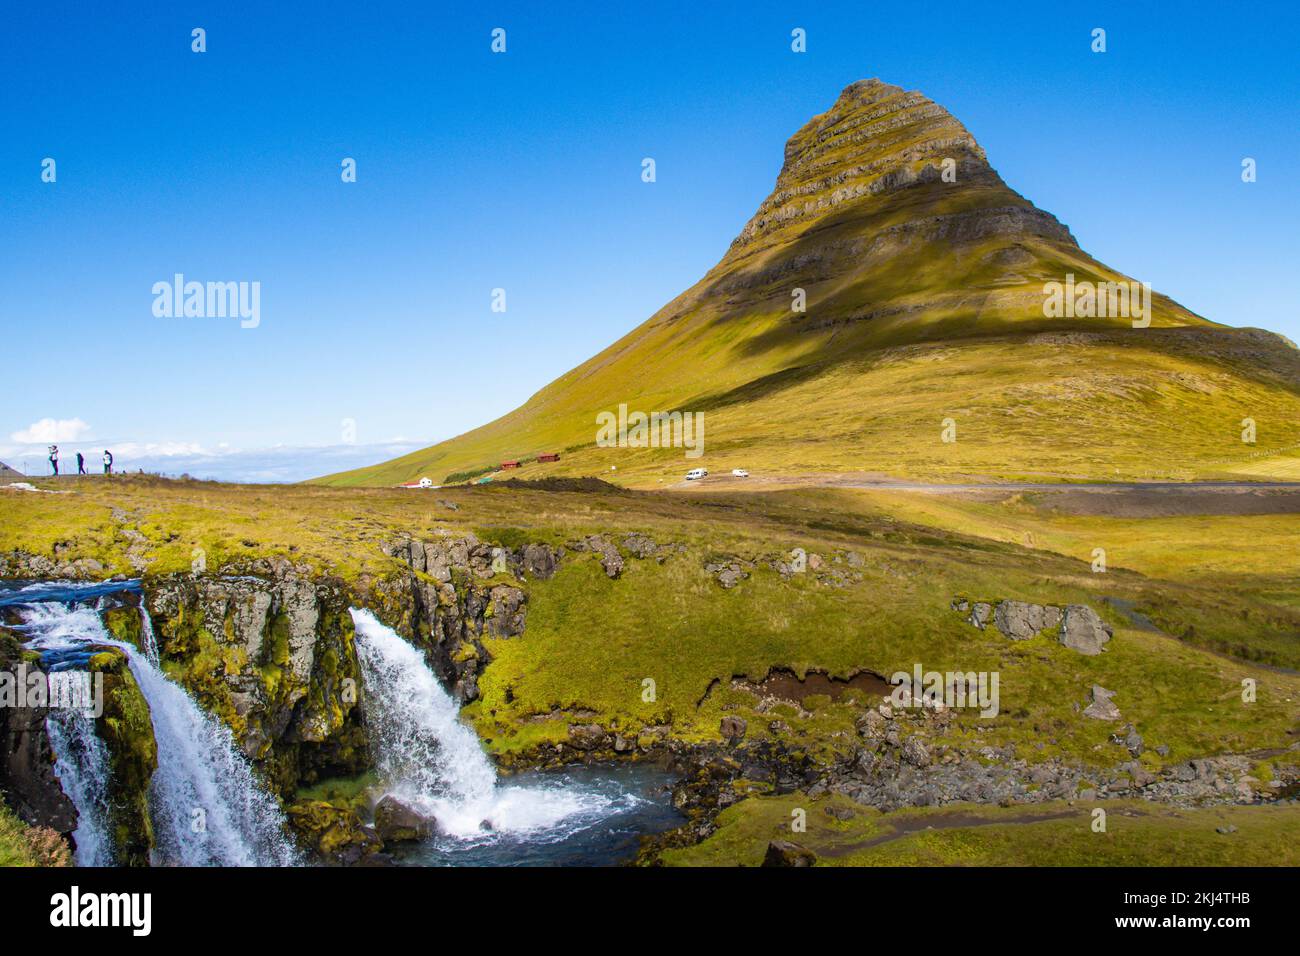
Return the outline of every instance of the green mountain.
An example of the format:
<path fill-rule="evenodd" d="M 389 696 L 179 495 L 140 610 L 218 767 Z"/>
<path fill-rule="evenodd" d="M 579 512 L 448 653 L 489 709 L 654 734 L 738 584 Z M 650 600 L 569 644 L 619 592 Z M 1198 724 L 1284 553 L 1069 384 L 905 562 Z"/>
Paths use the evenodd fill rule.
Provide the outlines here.
<path fill-rule="evenodd" d="M 883 473 L 916 478 L 1159 478 L 1300 476 L 1300 460 L 1282 450 L 1300 442 L 1300 351 L 1278 335 L 1214 324 L 1087 255 L 1064 225 L 1006 186 L 970 132 L 945 109 L 919 93 L 868 79 L 848 86 L 828 111 L 813 118 L 789 140 L 776 186 L 712 270 L 639 327 L 543 389 L 520 408 L 464 435 L 386 463 L 318 480 L 335 485 L 389 485 L 428 476 L 438 483 L 490 472 L 503 460 L 522 460 L 521 476 L 601 474 L 627 484 L 653 486 L 698 465 L 720 472 L 742 466 L 757 475 Z M 691 459 L 681 447 L 601 447 L 597 416 L 618 414 L 622 405 L 630 412 L 704 413 L 704 454 Z M 529 461 L 544 453 L 560 453 L 559 462 Z"/>

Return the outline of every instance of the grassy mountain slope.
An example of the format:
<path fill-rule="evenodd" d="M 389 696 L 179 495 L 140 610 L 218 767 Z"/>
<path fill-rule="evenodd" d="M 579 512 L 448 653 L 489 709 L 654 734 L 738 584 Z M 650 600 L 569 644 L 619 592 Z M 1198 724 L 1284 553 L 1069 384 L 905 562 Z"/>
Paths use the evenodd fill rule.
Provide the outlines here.
<path fill-rule="evenodd" d="M 1218 327 L 1159 294 L 1152 296 L 1150 328 L 1134 328 L 1130 318 L 1049 318 L 1044 316 L 1044 282 L 1111 282 L 1129 278 L 1087 256 L 1064 226 L 1005 185 L 968 131 L 945 110 L 922 95 L 872 80 L 849 85 L 829 111 L 814 118 L 789 140 L 777 185 L 711 272 L 628 335 L 536 394 L 524 406 L 470 433 L 386 463 L 321 479 L 335 485 L 387 485 L 427 475 L 435 480 L 490 470 L 501 461 L 561 451 L 560 463 L 525 464 L 524 475 L 610 473 L 613 466 L 621 483 L 652 485 L 699 463 L 716 472 L 740 465 L 757 472 L 878 471 L 914 477 L 1265 477 L 1295 467 L 1296 457 L 1271 453 L 1296 443 L 1300 401 L 1300 352 L 1269 332 Z M 688 464 L 681 449 L 596 447 L 596 415 L 624 403 L 632 410 L 705 412 L 705 456 Z M 1241 442 L 1242 418 L 1256 421 L 1257 444 Z M 957 441 L 940 440 L 945 418 L 957 423 Z M 794 310 L 797 289 L 806 296 L 806 312 Z"/>

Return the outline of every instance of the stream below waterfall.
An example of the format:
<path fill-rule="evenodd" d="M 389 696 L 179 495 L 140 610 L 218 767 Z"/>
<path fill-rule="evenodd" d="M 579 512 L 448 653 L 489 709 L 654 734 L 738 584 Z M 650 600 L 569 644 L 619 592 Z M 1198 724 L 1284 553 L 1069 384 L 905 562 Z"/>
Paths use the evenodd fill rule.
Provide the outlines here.
<path fill-rule="evenodd" d="M 421 652 L 365 611 L 354 610 L 355 642 L 362 671 L 365 724 L 381 794 L 389 794 L 436 821 L 436 834 L 424 841 L 386 847 L 394 863 L 406 866 L 608 865 L 627 861 L 636 853 L 639 837 L 678 826 L 684 819 L 670 804 L 668 774 L 654 766 L 623 764 L 529 772 L 501 780 L 473 730 L 460 721 L 458 705 L 437 680 Z M 51 675 L 83 669 L 96 645 L 121 648 L 149 706 L 159 763 L 149 786 L 149 811 L 156 842 L 150 861 L 155 865 L 282 866 L 309 862 L 295 846 L 279 802 L 264 788 L 227 727 L 161 670 L 152 623 L 142 609 L 142 649 L 114 639 L 105 628 L 99 612 L 122 591 L 140 592 L 139 581 L 90 585 L 62 582 L 0 583 L 0 606 L 18 613 L 25 646 L 40 653 L 42 670 Z M 106 797 L 112 760 L 89 715 L 73 709 L 52 710 L 46 723 L 61 785 L 78 810 L 75 860 L 80 866 L 114 865 L 116 859 Z"/>

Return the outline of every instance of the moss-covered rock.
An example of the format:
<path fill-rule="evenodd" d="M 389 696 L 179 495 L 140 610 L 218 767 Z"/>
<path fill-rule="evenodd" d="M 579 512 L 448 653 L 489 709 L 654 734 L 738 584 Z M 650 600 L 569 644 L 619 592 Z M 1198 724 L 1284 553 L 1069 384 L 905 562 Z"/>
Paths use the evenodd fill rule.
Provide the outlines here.
<path fill-rule="evenodd" d="M 357 705 L 361 683 L 347 595 L 337 580 L 310 577 L 282 561 L 266 575 L 195 576 L 181 573 L 145 581 L 146 600 L 155 626 L 162 667 L 230 728 L 245 754 L 259 767 L 270 786 L 283 796 L 321 776 L 360 773 L 368 761 Z"/>
<path fill-rule="evenodd" d="M 89 661 L 88 668 L 92 674 L 103 675 L 103 714 L 94 723 L 97 733 L 108 748 L 111 772 L 108 784 L 108 799 L 113 840 L 118 861 L 124 865 L 147 866 L 154 839 L 148 800 L 149 786 L 157 764 L 157 747 L 148 703 L 131 673 L 125 652 L 110 646 L 95 654 Z"/>
<path fill-rule="evenodd" d="M 288 820 L 304 848 L 317 855 L 323 862 L 339 865 L 355 864 L 381 851 L 384 846 L 372 829 L 364 824 L 359 815 L 352 808 L 340 806 L 321 800 L 301 800 L 289 805 L 287 811 Z"/>
<path fill-rule="evenodd" d="M 100 611 L 100 617 L 106 630 L 116 639 L 130 644 L 142 652 L 146 650 L 143 644 L 143 620 L 140 608 L 140 597 L 131 591 L 124 591 L 114 597 L 120 602 Z"/>

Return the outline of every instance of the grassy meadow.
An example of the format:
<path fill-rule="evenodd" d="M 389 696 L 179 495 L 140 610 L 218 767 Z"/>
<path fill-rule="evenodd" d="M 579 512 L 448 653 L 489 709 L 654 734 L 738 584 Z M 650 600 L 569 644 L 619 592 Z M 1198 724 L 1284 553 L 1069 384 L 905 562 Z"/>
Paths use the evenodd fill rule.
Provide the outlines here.
<path fill-rule="evenodd" d="M 730 687 L 731 677 L 763 678 L 773 667 L 843 676 L 865 671 L 887 676 L 897 670 L 999 670 L 1002 712 L 994 721 L 963 714 L 951 727 L 953 743 L 1010 744 L 1027 760 L 1063 755 L 1085 763 L 1113 761 L 1112 725 L 1078 718 L 1094 682 L 1116 691 L 1116 703 L 1149 743 L 1169 747 L 1168 761 L 1284 746 L 1300 715 L 1300 610 L 1296 609 L 1297 552 L 1274 540 L 1296 535 L 1296 515 L 1172 520 L 1154 546 L 1138 521 L 1077 519 L 1041 512 L 1026 503 L 983 504 L 843 489 L 796 489 L 769 493 L 573 492 L 486 486 L 425 491 L 251 486 L 124 477 L 43 482 L 68 494 L 0 494 L 0 550 L 98 559 L 107 573 L 135 574 L 126 557 L 131 542 L 151 574 L 188 570 L 195 550 L 203 549 L 209 571 L 241 567 L 250 558 L 283 557 L 344 579 L 404 572 L 379 546 L 401 534 L 475 533 L 484 541 L 514 545 L 530 540 L 562 544 L 596 532 L 620 538 L 636 530 L 677 549 L 662 563 L 628 557 L 620 579 L 607 578 L 594 555 L 570 551 L 550 581 L 530 581 L 527 627 L 521 637 L 487 641 L 493 660 L 480 681 L 481 697 L 464 711 L 488 746 L 506 762 L 540 741 L 563 739 L 570 722 L 591 717 L 633 735 L 664 726 L 680 739 L 717 740 L 721 715 L 746 715 L 756 737 L 772 734 L 828 756 L 851 748 L 862 701 L 853 691 L 833 701 L 810 697 L 802 713 L 778 714 L 788 729 L 769 731 L 773 717 L 753 711 L 754 698 Z M 1089 604 L 1113 626 L 1116 636 L 1098 657 L 1079 656 L 1046 635 L 1018 643 L 971 626 L 949 606 L 956 597 Z M 823 572 L 782 577 L 765 563 L 798 547 L 824 559 Z M 746 562 L 749 576 L 728 591 L 704 567 L 719 559 Z M 1093 573 L 1089 555 L 1096 542 L 1112 555 L 1107 573 Z M 1204 570 L 1235 550 L 1234 578 Z M 1258 680 L 1258 701 L 1242 704 L 1241 681 Z M 1161 629 L 1137 625 L 1120 607 L 1147 614 Z M 642 696 L 647 678 L 655 683 L 652 702 Z M 844 575 L 839 587 L 824 576 L 832 569 Z"/>

